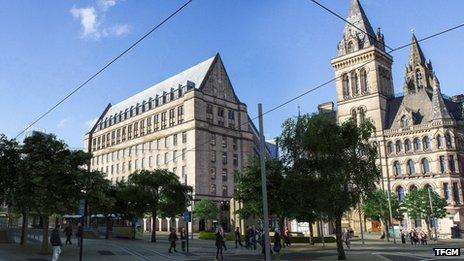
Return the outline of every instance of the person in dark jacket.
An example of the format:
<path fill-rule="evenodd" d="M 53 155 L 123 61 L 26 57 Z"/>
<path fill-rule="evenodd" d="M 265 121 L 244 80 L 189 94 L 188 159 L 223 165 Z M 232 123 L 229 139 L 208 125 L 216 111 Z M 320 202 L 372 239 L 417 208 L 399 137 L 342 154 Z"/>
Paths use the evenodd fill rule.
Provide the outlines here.
<path fill-rule="evenodd" d="M 173 253 L 172 252 L 171 250 L 174 249 L 174 252 L 177 252 L 176 247 L 176 242 L 178 239 L 177 235 L 174 229 L 171 229 L 171 232 L 168 239 L 170 243 L 169 253 Z"/>
<path fill-rule="evenodd" d="M 235 236 L 235 244 L 237 249 L 238 247 L 239 244 L 242 248 L 243 246 L 241 240 L 241 235 L 239 227 L 236 227 L 234 234 Z"/>
<path fill-rule="evenodd" d="M 62 244 L 61 239 L 59 232 L 59 230 L 60 226 L 58 225 L 52 230 L 50 238 L 50 242 L 53 248 L 53 250 L 52 261 L 57 261 L 61 253 L 61 248 Z"/>
<path fill-rule="evenodd" d="M 281 240 L 280 230 L 276 229 L 274 235 L 274 244 L 273 249 L 279 256 L 280 252 L 282 245 Z"/>
<path fill-rule="evenodd" d="M 187 236 L 185 230 L 185 228 L 182 228 L 180 233 L 181 243 L 182 251 L 186 252 L 185 251 L 186 241 Z"/>
<path fill-rule="evenodd" d="M 71 223 L 69 223 L 68 226 L 65 227 L 64 231 L 66 238 L 65 246 L 66 245 L 68 245 L 68 242 L 71 246 L 72 245 L 71 238 L 71 237 L 73 233 L 73 231 Z"/>
<path fill-rule="evenodd" d="M 216 254 L 216 260 L 218 260 L 220 254 L 221 259 L 219 260 L 223 260 L 223 252 L 224 240 L 223 235 L 222 228 L 218 228 L 215 235 L 216 236 L 215 241 L 215 245 L 217 249 Z"/>
<path fill-rule="evenodd" d="M 78 246 L 80 247 L 82 243 L 83 237 L 83 228 L 82 223 L 78 223 L 78 226 L 76 234 L 78 241 Z"/>

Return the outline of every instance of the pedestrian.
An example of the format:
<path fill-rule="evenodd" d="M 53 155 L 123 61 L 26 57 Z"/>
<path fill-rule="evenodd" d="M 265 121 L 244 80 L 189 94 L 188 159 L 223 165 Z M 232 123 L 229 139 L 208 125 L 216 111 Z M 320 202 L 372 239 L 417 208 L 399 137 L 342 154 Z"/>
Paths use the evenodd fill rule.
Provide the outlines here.
<path fill-rule="evenodd" d="M 225 251 L 227 251 L 227 247 L 225 243 L 226 239 L 226 237 L 224 231 L 222 227 L 219 227 L 219 230 L 221 234 L 223 240 L 222 241 L 222 245 Z"/>
<path fill-rule="evenodd" d="M 217 249 L 216 254 L 216 259 L 214 260 L 219 260 L 219 253 L 221 258 L 220 260 L 223 260 L 223 246 L 224 244 L 223 233 L 221 233 L 221 228 L 218 228 L 215 235 L 216 237 L 215 241 L 215 245 Z"/>
<path fill-rule="evenodd" d="M 82 243 L 83 237 L 83 228 L 82 223 L 78 223 L 78 226 L 76 234 L 78 241 L 78 246 L 80 247 Z"/>
<path fill-rule="evenodd" d="M 169 240 L 170 244 L 169 253 L 172 253 L 172 249 L 175 251 L 173 252 L 177 252 L 176 247 L 176 242 L 178 239 L 177 235 L 175 231 L 175 229 L 171 229 L 171 232 L 170 232 L 168 240 Z"/>
<path fill-rule="evenodd" d="M 347 229 L 346 229 L 344 234 L 343 235 L 343 239 L 348 249 L 350 249 L 351 239 L 351 232 Z"/>
<path fill-rule="evenodd" d="M 52 261 L 57 261 L 61 253 L 61 248 L 62 244 L 61 239 L 59 232 L 59 230 L 60 226 L 58 225 L 52 230 L 50 238 L 50 242 L 53 248 L 53 250 Z"/>
<path fill-rule="evenodd" d="M 182 251 L 186 252 L 185 251 L 186 241 L 187 236 L 185 230 L 185 228 L 182 228 L 180 233 L 181 243 Z"/>
<path fill-rule="evenodd" d="M 239 227 L 236 227 L 234 234 L 235 236 L 235 244 L 237 249 L 238 247 L 239 244 L 242 248 L 243 246 L 241 240 L 241 235 Z"/>
<path fill-rule="evenodd" d="M 273 249 L 277 254 L 277 256 L 280 260 L 280 251 L 282 246 L 281 241 L 280 229 L 276 229 L 274 235 L 274 243 Z"/>
<path fill-rule="evenodd" d="M 401 240 L 402 244 L 405 244 L 406 242 L 406 236 L 403 230 L 401 230 L 400 237 L 401 235 Z"/>
<path fill-rule="evenodd" d="M 414 238 L 414 243 L 415 245 L 419 243 L 419 235 L 417 231 L 415 229 L 413 235 L 414 235 L 413 240 Z"/>
<path fill-rule="evenodd" d="M 423 245 L 427 245 L 427 234 L 423 231 L 420 232 L 420 236 L 421 244 Z"/>
<path fill-rule="evenodd" d="M 73 231 L 71 223 L 70 223 L 65 227 L 64 231 L 66 238 L 65 246 L 66 244 L 67 246 L 69 242 L 69 245 L 72 245 L 71 238 L 71 237 L 73 233 Z"/>
<path fill-rule="evenodd" d="M 288 228 L 286 228 L 284 234 L 284 240 L 285 246 L 289 247 L 291 244 L 290 236 L 290 232 L 289 232 Z"/>

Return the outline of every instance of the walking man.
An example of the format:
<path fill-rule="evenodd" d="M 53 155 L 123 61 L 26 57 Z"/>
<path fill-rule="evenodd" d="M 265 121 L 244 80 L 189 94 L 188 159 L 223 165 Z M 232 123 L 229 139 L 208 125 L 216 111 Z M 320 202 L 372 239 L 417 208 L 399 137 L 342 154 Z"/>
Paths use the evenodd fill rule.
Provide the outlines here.
<path fill-rule="evenodd" d="M 177 252 L 176 247 L 176 242 L 178 239 L 177 235 L 174 229 L 171 229 L 171 232 L 168 239 L 169 239 L 170 244 L 169 253 L 172 253 L 172 251 L 170 250 L 174 249 L 174 252 Z"/>
<path fill-rule="evenodd" d="M 238 243 L 242 248 L 243 246 L 241 240 L 241 234 L 239 228 L 240 227 L 236 227 L 234 234 L 235 234 L 235 243 L 237 249 L 238 247 Z"/>
<path fill-rule="evenodd" d="M 182 228 L 180 233 L 181 243 L 182 251 L 186 252 L 185 251 L 186 241 L 187 236 L 185 230 L 185 228 Z"/>
<path fill-rule="evenodd" d="M 216 236 L 215 245 L 217 249 L 216 254 L 216 259 L 214 260 L 219 260 L 219 253 L 220 255 L 221 261 L 223 260 L 223 249 L 224 241 L 223 234 L 221 230 L 222 230 L 222 228 L 218 228 L 215 235 Z"/>
<path fill-rule="evenodd" d="M 343 236 L 343 238 L 348 249 L 350 249 L 351 238 L 351 234 L 349 230 L 347 228 Z"/>
<path fill-rule="evenodd" d="M 82 243 L 83 235 L 83 228 L 82 223 L 78 223 L 78 226 L 76 234 L 78 241 L 78 246 L 80 247 Z"/>
<path fill-rule="evenodd" d="M 52 261 L 57 261 L 59 257 L 61 252 L 61 248 L 62 244 L 61 239 L 59 234 L 59 230 L 60 226 L 58 225 L 52 230 L 51 234 L 50 239 L 51 246 L 52 244 L 53 250 Z"/>
<path fill-rule="evenodd" d="M 71 238 L 73 230 L 72 227 L 71 223 L 70 223 L 65 227 L 64 231 L 66 238 L 65 246 L 66 244 L 67 246 L 69 242 L 69 245 L 72 245 Z"/>

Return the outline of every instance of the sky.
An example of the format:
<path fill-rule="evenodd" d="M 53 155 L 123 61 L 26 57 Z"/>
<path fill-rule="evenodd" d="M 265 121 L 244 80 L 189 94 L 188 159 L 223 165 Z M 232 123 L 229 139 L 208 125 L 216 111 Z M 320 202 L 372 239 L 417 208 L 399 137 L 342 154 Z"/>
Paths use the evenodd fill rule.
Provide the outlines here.
<path fill-rule="evenodd" d="M 249 0 L 222 1 L 212 0 L 194 0 L 189 6 L 48 115 L 36 124 L 37 128 L 54 133 L 74 148 L 83 147 L 83 135 L 88 131 L 93 120 L 99 116 L 108 103 L 114 104 L 196 64 L 219 52 L 238 97 L 247 105 L 251 119 L 257 115 L 257 104 L 262 103 L 265 111 L 335 77 L 329 61 L 336 56 L 336 47 L 342 36 L 344 22 L 326 12 L 308 0 L 267 1 Z M 0 132 L 12 138 L 38 117 L 132 43 L 185 2 L 171 0 L 152 0 L 32 1 L 19 0 L 13 1 L 0 0 Z M 387 46 L 396 47 L 410 42 L 412 28 L 419 39 L 447 28 L 463 23 L 464 0 L 360 0 L 373 28 L 381 27 Z M 431 59 L 443 92 L 449 95 L 463 93 L 464 79 L 460 65 L 464 58 L 464 27 L 420 44 L 427 58 Z M 316 112 L 318 104 L 335 100 L 335 85 L 332 83 L 264 116 L 266 139 L 280 135 L 282 121 L 298 114 L 298 106 L 302 113 Z M 401 92 L 409 48 L 394 52 L 393 77 L 396 92 Z M 351 0 L 320 0 L 320 2 L 346 18 Z"/>

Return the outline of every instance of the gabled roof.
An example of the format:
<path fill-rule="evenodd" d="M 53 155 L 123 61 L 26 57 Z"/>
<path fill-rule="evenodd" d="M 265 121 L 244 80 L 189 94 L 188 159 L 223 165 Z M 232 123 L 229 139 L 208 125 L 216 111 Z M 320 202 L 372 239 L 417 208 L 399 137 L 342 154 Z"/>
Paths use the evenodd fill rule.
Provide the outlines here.
<path fill-rule="evenodd" d="M 180 85 L 185 85 L 187 81 L 195 83 L 195 88 L 200 88 L 201 85 L 213 63 L 218 56 L 219 58 L 219 54 L 216 55 L 167 79 L 137 94 L 112 106 L 109 109 L 106 114 L 107 116 L 118 114 L 125 111 L 125 109 L 130 109 L 132 105 L 135 107 L 138 103 L 140 104 L 144 101 L 148 102 L 149 98 L 155 98 L 157 94 L 162 96 L 163 92 L 170 92 L 172 88 L 176 88 Z"/>

